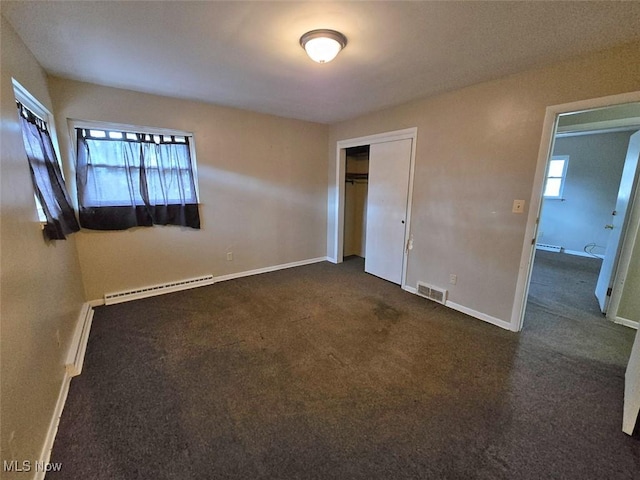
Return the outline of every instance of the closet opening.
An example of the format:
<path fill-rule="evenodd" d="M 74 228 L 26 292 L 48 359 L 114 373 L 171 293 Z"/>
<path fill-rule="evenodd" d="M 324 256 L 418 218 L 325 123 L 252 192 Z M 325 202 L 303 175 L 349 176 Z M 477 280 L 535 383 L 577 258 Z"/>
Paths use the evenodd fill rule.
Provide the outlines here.
<path fill-rule="evenodd" d="M 335 183 L 330 186 L 328 226 L 331 240 L 327 247 L 328 259 L 335 263 L 341 263 L 346 259 L 353 260 L 354 269 L 360 263 L 364 264 L 364 271 L 408 289 L 405 283 L 409 249 L 411 204 L 417 127 L 338 141 L 336 145 L 336 170 Z"/>
<path fill-rule="evenodd" d="M 343 260 L 365 259 L 366 244 L 367 207 L 370 145 L 361 145 L 345 149 L 346 158 L 345 169 L 345 195 L 344 218 L 344 241 Z"/>

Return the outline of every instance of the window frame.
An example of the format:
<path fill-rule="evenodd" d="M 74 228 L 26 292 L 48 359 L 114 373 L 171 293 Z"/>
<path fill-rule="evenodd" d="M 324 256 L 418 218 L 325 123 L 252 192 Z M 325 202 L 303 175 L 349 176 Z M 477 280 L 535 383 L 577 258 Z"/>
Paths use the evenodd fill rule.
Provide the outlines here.
<path fill-rule="evenodd" d="M 564 200 L 564 190 L 570 157 L 569 155 L 552 155 L 549 160 L 546 171 L 544 184 L 543 191 L 543 199 L 548 200 Z M 546 195 L 545 193 L 549 179 L 560 179 L 560 185 L 558 195 Z M 550 169 L 552 161 L 563 161 L 563 168 L 561 176 L 550 176 Z"/>
<path fill-rule="evenodd" d="M 111 122 L 97 121 L 74 119 L 68 119 L 68 132 L 73 146 L 74 162 L 74 171 L 77 163 L 77 136 L 76 129 L 84 129 L 108 131 L 116 131 L 126 133 L 140 133 L 152 135 L 180 136 L 188 138 L 189 149 L 191 158 L 192 172 L 195 188 L 196 204 L 201 206 L 200 199 L 196 151 L 194 134 L 190 132 L 178 130 L 138 125 L 126 124 Z"/>
<path fill-rule="evenodd" d="M 53 114 L 34 96 L 22 85 L 13 77 L 12 82 L 14 94 L 14 98 L 23 105 L 35 115 L 45 122 L 50 135 L 56 157 L 63 179 L 66 183 L 66 178 L 61 158 L 54 118 Z M 37 219 L 43 228 L 47 223 L 46 215 L 39 199 L 34 190 L 33 194 L 36 208 Z"/>

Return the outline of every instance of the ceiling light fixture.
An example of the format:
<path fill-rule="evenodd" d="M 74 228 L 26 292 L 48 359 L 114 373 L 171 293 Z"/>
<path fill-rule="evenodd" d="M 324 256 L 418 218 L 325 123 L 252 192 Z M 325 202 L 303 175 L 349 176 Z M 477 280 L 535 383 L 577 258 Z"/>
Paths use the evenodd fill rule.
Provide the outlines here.
<path fill-rule="evenodd" d="M 333 30 L 325 29 L 317 29 L 305 33 L 300 39 L 300 44 L 305 50 L 311 59 L 318 63 L 327 63 L 334 59 L 337 55 L 347 44 L 347 38 L 341 33 Z"/>

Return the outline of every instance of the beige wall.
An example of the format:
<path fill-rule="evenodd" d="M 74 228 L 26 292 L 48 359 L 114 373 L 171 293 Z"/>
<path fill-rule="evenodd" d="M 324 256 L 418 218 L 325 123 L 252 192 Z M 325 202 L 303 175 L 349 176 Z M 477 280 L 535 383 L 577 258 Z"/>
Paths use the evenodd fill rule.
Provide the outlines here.
<path fill-rule="evenodd" d="M 640 322 L 640 232 L 636 232 L 636 240 L 633 251 L 632 257 L 627 274 L 624 291 L 620 301 L 620 305 L 617 313 L 620 318 L 632 320 Z"/>
<path fill-rule="evenodd" d="M 333 256 L 334 221 L 333 204 L 336 162 L 335 147 L 337 141 L 416 126 L 418 131 L 411 225 L 415 246 L 408 257 L 407 284 L 414 287 L 419 280 L 449 289 L 449 298 L 452 302 L 495 319 L 510 323 L 524 237 L 527 215 L 511 213 L 513 199 L 525 199 L 529 207 L 546 106 L 626 92 L 640 90 L 640 44 L 634 44 L 582 57 L 556 65 L 526 72 L 377 112 L 331 126 L 330 134 L 329 161 L 330 204 L 329 208 L 328 255 Z M 457 274 L 457 285 L 448 284 L 449 273 Z M 633 281 L 637 284 L 640 279 L 637 275 Z"/>
<path fill-rule="evenodd" d="M 100 232 L 84 230 L 77 235 L 78 250 L 85 288 L 89 299 L 101 298 L 105 293 L 208 274 L 218 276 L 326 256 L 326 183 L 328 126 L 200 103 L 163 97 L 50 77 L 50 88 L 56 114 L 63 158 L 68 164 L 71 148 L 66 119 L 96 120 L 193 132 L 195 139 L 200 200 L 201 231 L 172 226 L 134 229 L 121 232 Z M 227 261 L 227 251 L 233 251 L 233 261 Z"/>
<path fill-rule="evenodd" d="M 39 461 L 47 430 L 63 380 L 66 354 L 84 297 L 74 239 L 45 243 L 36 212 L 29 169 L 22 139 L 11 81 L 12 76 L 51 110 L 51 104 L 45 74 L 9 24 L 1 18 L 1 151 L 0 254 L 1 290 L 0 324 L 1 400 L 1 449 L 0 460 Z M 19 478 L 28 478 L 30 474 L 21 474 Z"/>
<path fill-rule="evenodd" d="M 628 228 L 632 231 L 627 234 L 627 240 L 636 240 L 633 246 L 631 259 L 629 264 L 629 268 L 624 283 L 625 286 L 620 299 L 620 303 L 617 314 L 619 318 L 634 320 L 640 322 L 640 226 L 637 222 L 631 223 Z M 640 184 L 636 184 L 635 205 L 636 209 L 640 204 Z M 637 216 L 640 212 L 632 210 L 632 214 Z"/>

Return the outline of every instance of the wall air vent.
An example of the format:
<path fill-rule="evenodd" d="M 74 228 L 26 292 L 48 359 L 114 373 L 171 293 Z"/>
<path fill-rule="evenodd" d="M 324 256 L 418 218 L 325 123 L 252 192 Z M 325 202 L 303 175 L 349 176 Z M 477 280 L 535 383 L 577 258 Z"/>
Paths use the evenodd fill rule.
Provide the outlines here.
<path fill-rule="evenodd" d="M 447 290 L 442 289 L 431 285 L 426 284 L 422 282 L 418 282 L 417 287 L 417 294 L 423 297 L 444 305 L 447 299 Z"/>
<path fill-rule="evenodd" d="M 109 293 L 104 295 L 105 305 L 110 305 L 138 299 L 184 290 L 201 286 L 209 285 L 214 283 L 213 275 L 205 275 L 205 276 L 177 281 L 168 283 L 124 291 Z"/>
<path fill-rule="evenodd" d="M 561 246 L 555 245 L 544 244 L 540 243 L 536 243 L 536 249 L 541 250 L 555 252 L 561 252 L 562 248 Z"/>

